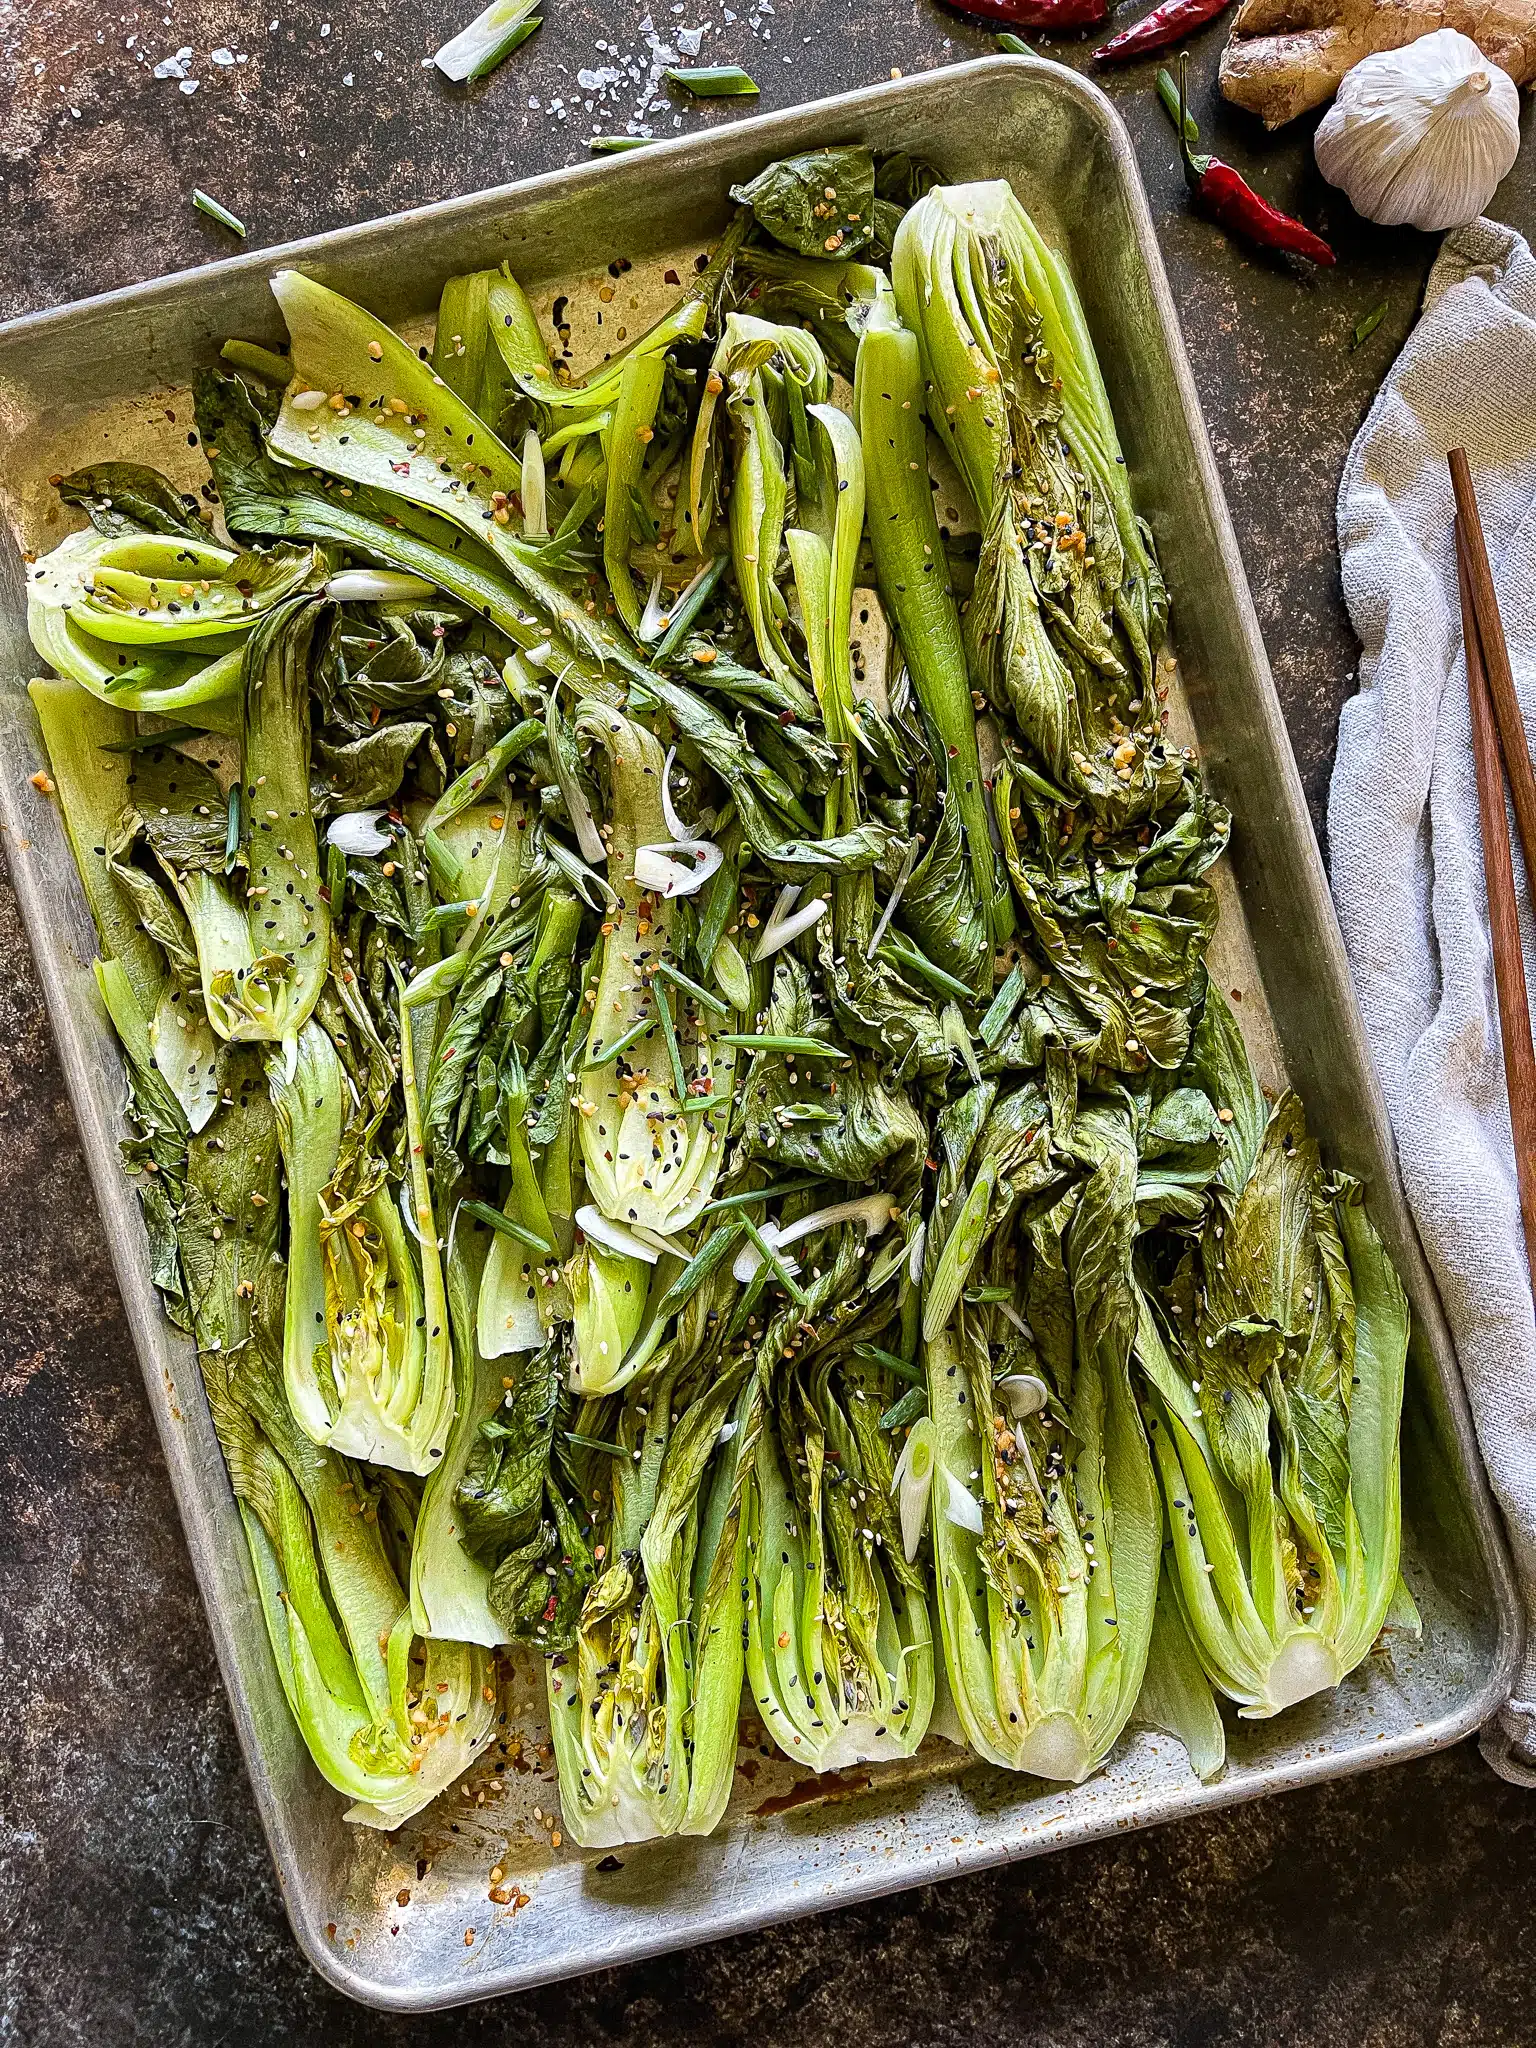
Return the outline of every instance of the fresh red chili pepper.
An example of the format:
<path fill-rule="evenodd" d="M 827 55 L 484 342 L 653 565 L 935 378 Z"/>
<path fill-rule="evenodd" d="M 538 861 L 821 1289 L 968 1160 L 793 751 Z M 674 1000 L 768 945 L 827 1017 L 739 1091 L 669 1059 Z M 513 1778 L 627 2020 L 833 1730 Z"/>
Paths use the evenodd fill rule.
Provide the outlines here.
<path fill-rule="evenodd" d="M 1176 116 L 1186 182 L 1199 205 L 1218 225 L 1262 248 L 1275 249 L 1303 257 L 1322 266 L 1332 266 L 1337 259 L 1329 244 L 1299 221 L 1276 208 L 1254 191 L 1234 168 L 1213 155 L 1193 153 L 1191 140 L 1198 140 L 1198 130 L 1185 110 L 1185 79 L 1189 59 L 1181 57 Z M 1167 105 L 1160 79 L 1159 90 Z"/>
<path fill-rule="evenodd" d="M 1147 16 L 1113 37 L 1093 53 L 1096 60 L 1111 62 L 1126 61 L 1174 43 L 1215 18 L 1230 4 L 1230 0 L 1162 0 Z"/>
<path fill-rule="evenodd" d="M 1109 0 L 943 0 L 956 12 L 979 19 L 1045 31 L 1093 27 L 1104 21 L 1109 14 Z"/>

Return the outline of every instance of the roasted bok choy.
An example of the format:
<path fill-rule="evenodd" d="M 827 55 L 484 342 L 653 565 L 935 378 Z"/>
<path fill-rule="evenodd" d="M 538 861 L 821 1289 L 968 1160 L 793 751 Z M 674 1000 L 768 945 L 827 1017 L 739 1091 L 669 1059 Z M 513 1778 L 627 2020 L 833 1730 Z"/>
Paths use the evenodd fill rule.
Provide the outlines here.
<path fill-rule="evenodd" d="M 195 382 L 201 496 L 140 465 L 104 462 L 59 484 L 86 523 L 28 569 L 47 771 L 99 933 L 98 986 L 126 1060 L 125 1149 L 166 1311 L 196 1345 L 283 1691 L 318 1768 L 369 1826 L 396 1827 L 495 1743 L 510 1656 L 542 1658 L 566 1837 L 588 1849 L 714 1828 L 731 1798 L 740 1722 L 810 1773 L 911 1757 L 936 1725 L 999 1767 L 1080 1781 L 1139 1717 L 1175 1728 L 1204 1775 L 1223 1761 L 1216 1695 L 1259 1717 L 1340 1683 L 1414 1608 L 1399 1578 L 1398 1437 L 1408 1310 L 1357 1183 L 1324 1167 L 1294 1095 L 1266 1096 L 1207 964 L 1229 818 L 1171 725 L 1166 595 L 1072 275 L 1004 184 L 945 187 L 929 167 L 838 147 L 764 169 L 670 307 L 589 368 L 504 269 L 450 279 L 429 351 L 301 272 L 273 279 L 291 352 L 232 344 Z"/>

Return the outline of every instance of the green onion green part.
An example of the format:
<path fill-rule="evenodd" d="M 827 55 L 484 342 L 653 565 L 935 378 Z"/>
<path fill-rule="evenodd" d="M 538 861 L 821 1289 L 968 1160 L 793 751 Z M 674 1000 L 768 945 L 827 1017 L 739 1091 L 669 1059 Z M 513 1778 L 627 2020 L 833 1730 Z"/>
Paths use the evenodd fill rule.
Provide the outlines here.
<path fill-rule="evenodd" d="M 247 231 L 243 222 L 222 204 L 200 188 L 194 188 L 192 196 L 194 207 L 239 237 L 244 238 Z"/>

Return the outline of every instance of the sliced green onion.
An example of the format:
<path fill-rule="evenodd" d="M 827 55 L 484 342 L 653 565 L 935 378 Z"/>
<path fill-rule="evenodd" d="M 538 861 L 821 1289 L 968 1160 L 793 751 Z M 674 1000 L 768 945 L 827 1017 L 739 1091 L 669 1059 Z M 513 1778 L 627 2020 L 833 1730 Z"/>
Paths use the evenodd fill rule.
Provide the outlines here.
<path fill-rule="evenodd" d="M 664 990 L 653 986 L 652 993 L 657 1011 L 657 1020 L 660 1025 L 671 1065 L 677 1100 L 681 1107 L 688 1099 L 688 1088 L 674 1021 Z"/>
<path fill-rule="evenodd" d="M 1155 89 L 1177 132 L 1180 125 L 1181 113 L 1181 98 L 1178 85 L 1170 72 L 1166 68 L 1158 70 Z M 1197 122 L 1186 106 L 1183 112 L 1183 133 L 1192 148 L 1198 146 L 1200 138 Z"/>
<path fill-rule="evenodd" d="M 892 1491 L 897 1492 L 903 1547 L 909 1565 L 915 1561 L 928 1517 L 932 1487 L 938 1464 L 935 1429 L 931 1420 L 922 1419 L 911 1430 L 896 1468 Z"/>
<path fill-rule="evenodd" d="M 1001 1042 L 1014 1015 L 1024 992 L 1025 980 L 1022 963 L 1016 963 L 997 991 L 975 1034 L 989 1050 L 995 1050 Z"/>
<path fill-rule="evenodd" d="M 464 899 L 433 906 L 423 915 L 419 931 L 424 934 L 440 931 L 452 925 L 467 922 L 478 908 L 478 899 Z"/>
<path fill-rule="evenodd" d="M 757 96 L 760 89 L 750 76 L 738 66 L 669 68 L 666 75 L 671 82 L 683 88 L 695 97 L 706 98 L 748 96 Z"/>
<path fill-rule="evenodd" d="M 589 138 L 588 146 L 591 151 L 602 154 L 616 154 L 647 146 L 655 138 L 649 137 L 618 135 L 595 135 Z"/>
<path fill-rule="evenodd" d="M 988 1157 L 982 1165 L 954 1221 L 936 1267 L 923 1304 L 922 1332 L 924 1344 L 930 1343 L 944 1329 L 959 1302 L 966 1279 L 980 1249 L 999 1175 L 996 1159 Z"/>
<path fill-rule="evenodd" d="M 586 1448 L 620 1458 L 627 1456 L 624 1447 L 568 1429 L 565 1434 L 568 1441 Z"/>
<path fill-rule="evenodd" d="M 729 553 L 722 553 L 714 559 L 700 577 L 696 578 L 674 608 L 668 628 L 656 646 L 651 657 L 653 664 L 659 666 L 670 658 L 715 590 L 729 565 Z"/>
<path fill-rule="evenodd" d="M 536 716 L 521 721 L 492 745 L 486 753 L 463 770 L 434 803 L 422 828 L 422 836 L 434 831 L 468 807 L 488 784 L 514 760 L 546 736 L 544 721 Z"/>
<path fill-rule="evenodd" d="M 713 1232 L 663 1296 L 655 1311 L 657 1318 L 664 1318 L 676 1312 L 732 1251 L 741 1233 L 740 1221 L 733 1220 Z"/>
<path fill-rule="evenodd" d="M 521 454 L 521 495 L 523 506 L 523 530 L 525 539 L 545 543 L 549 538 L 547 519 L 547 481 L 542 449 L 537 430 L 531 426 L 525 431 Z"/>
<path fill-rule="evenodd" d="M 192 196 L 194 207 L 239 237 L 244 238 L 247 232 L 245 225 L 238 217 L 200 188 L 194 188 Z"/>
<path fill-rule="evenodd" d="M 449 81 L 464 84 L 476 82 L 489 74 L 539 26 L 541 18 L 534 11 L 540 0 L 495 0 L 466 27 L 437 50 L 433 62 Z"/>
<path fill-rule="evenodd" d="M 917 1385 L 925 1384 L 925 1375 L 920 1367 L 870 1342 L 857 1342 L 853 1347 L 854 1355 L 881 1365 L 901 1379 Z"/>
<path fill-rule="evenodd" d="M 223 343 L 220 353 L 222 358 L 238 369 L 243 369 L 274 385 L 285 386 L 292 376 L 292 366 L 289 358 L 263 346 L 245 341 L 231 338 Z"/>
<path fill-rule="evenodd" d="M 903 1427 L 920 1419 L 927 1411 L 927 1391 L 925 1385 L 916 1385 L 911 1387 L 889 1408 L 879 1417 L 878 1426 L 884 1430 L 892 1430 Z"/>
<path fill-rule="evenodd" d="M 968 986 L 929 960 L 925 954 L 902 933 L 891 929 L 883 942 L 885 948 L 894 953 L 899 962 L 938 989 L 965 1002 L 973 1002 L 976 994 Z"/>
<path fill-rule="evenodd" d="M 401 1000 L 405 1007 L 414 1008 L 425 1002 L 438 1000 L 452 994 L 462 982 L 469 964 L 470 954 L 463 950 L 455 951 L 419 970 L 406 985 Z M 334 885 L 332 891 L 332 915 L 336 917 L 338 898 Z M 333 847 L 331 853 L 340 851 Z"/>
<path fill-rule="evenodd" d="M 1029 47 L 1020 36 L 1010 31 L 1001 31 L 996 34 L 996 42 L 1000 51 L 1007 54 L 1029 55 Z"/>
<path fill-rule="evenodd" d="M 826 1044 L 803 1035 L 791 1034 L 767 1034 L 723 1033 L 717 1035 L 717 1043 L 735 1046 L 754 1051 L 776 1051 L 826 1059 L 848 1060 L 850 1056 L 843 1048 Z"/>
<path fill-rule="evenodd" d="M 700 1212 L 701 1216 L 724 1210 L 747 1206 L 801 1191 L 821 1184 L 819 1177 L 807 1175 L 772 1184 L 759 1189 L 749 1190 L 719 1198 L 711 1202 Z"/>
<path fill-rule="evenodd" d="M 1389 309 L 1389 302 L 1384 300 L 1363 317 L 1353 330 L 1352 347 L 1358 347 L 1372 335 L 1381 324 Z"/>
<path fill-rule="evenodd" d="M 744 1215 L 741 1220 L 748 1237 L 757 1249 L 767 1270 L 771 1270 L 781 1286 L 799 1306 L 805 1307 L 807 1298 L 781 1258 L 756 1224 Z"/>
<path fill-rule="evenodd" d="M 242 785 L 236 781 L 229 789 L 227 803 L 227 828 L 224 867 L 226 875 L 233 873 L 237 860 L 241 838 Z"/>
<path fill-rule="evenodd" d="M 483 79 L 524 42 L 541 26 L 542 17 L 535 15 L 514 29 L 470 71 L 465 82 L 474 83 Z"/>
<path fill-rule="evenodd" d="M 608 1047 L 594 1050 L 583 1062 L 584 1068 L 592 1068 L 602 1066 L 616 1059 L 653 1028 L 656 1020 L 652 1018 L 646 1018 L 632 1027 Z"/>
<path fill-rule="evenodd" d="M 717 1016 L 728 1017 L 733 1013 L 727 1004 L 668 962 L 657 962 L 656 973 L 693 997 L 696 1002 Z"/>
<path fill-rule="evenodd" d="M 497 1231 L 527 1246 L 546 1257 L 553 1257 L 553 1247 L 536 1233 L 509 1218 L 501 1211 L 482 1201 L 467 1199 L 460 1204 L 464 1212 Z"/>

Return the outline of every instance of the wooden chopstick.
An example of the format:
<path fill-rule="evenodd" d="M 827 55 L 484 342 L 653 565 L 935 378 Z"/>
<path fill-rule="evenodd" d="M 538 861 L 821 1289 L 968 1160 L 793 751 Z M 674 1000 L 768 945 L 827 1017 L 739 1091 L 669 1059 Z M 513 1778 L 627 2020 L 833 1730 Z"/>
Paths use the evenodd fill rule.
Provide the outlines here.
<path fill-rule="evenodd" d="M 1536 892 L 1536 781 L 1513 677 L 1467 457 L 1463 449 L 1454 449 L 1448 459 L 1457 507 L 1457 521 L 1481 646 L 1482 666 L 1494 712 L 1529 884 Z"/>
<path fill-rule="evenodd" d="M 1512 852 L 1505 805 L 1498 732 L 1485 664 L 1485 643 L 1477 607 L 1473 567 L 1475 556 L 1459 513 L 1456 522 L 1457 561 L 1490 927 L 1520 1203 L 1530 1276 L 1536 1285 L 1536 1048 L 1532 1041 L 1529 1000 L 1521 942 Z M 1518 757 L 1530 768 L 1522 731 Z M 1528 878 L 1536 877 L 1529 850 L 1525 851 Z M 1495 625 L 1501 646 L 1503 632 Z"/>

